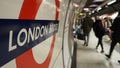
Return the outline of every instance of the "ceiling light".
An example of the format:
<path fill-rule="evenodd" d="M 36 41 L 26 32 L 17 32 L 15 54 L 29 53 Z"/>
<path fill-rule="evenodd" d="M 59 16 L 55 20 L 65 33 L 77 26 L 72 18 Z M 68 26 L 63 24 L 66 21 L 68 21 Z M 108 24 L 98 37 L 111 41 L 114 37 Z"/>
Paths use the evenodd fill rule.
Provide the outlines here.
<path fill-rule="evenodd" d="M 92 2 L 103 2 L 105 0 L 95 0 Z"/>
<path fill-rule="evenodd" d="M 95 13 L 95 11 L 92 11 L 92 13 Z"/>
<path fill-rule="evenodd" d="M 92 5 L 88 6 L 90 7 L 97 7 L 99 5 L 94 4 Z"/>
<path fill-rule="evenodd" d="M 101 7 L 98 7 L 97 10 L 98 11 L 102 9 Z"/>
<path fill-rule="evenodd" d="M 79 7 L 80 6 L 76 3 L 73 3 L 74 8 L 75 7 Z"/>
<path fill-rule="evenodd" d="M 89 11 L 89 8 L 85 8 L 82 10 L 86 11 Z"/>
<path fill-rule="evenodd" d="M 115 0 L 113 0 L 109 2 L 108 1 L 107 5 L 110 5 L 114 3 L 115 2 L 117 1 Z"/>

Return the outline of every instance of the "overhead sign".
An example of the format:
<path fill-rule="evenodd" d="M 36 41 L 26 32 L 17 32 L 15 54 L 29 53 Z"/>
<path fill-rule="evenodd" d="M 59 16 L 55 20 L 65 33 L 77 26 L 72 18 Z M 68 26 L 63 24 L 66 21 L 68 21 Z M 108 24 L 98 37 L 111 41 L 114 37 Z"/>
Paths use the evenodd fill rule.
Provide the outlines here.
<path fill-rule="evenodd" d="M 59 21 L 51 20 L 25 20 L 9 19 L 0 19 L 0 66 L 4 65 L 6 63 L 15 58 L 21 54 L 35 46 L 51 36 L 55 34 L 58 30 Z"/>

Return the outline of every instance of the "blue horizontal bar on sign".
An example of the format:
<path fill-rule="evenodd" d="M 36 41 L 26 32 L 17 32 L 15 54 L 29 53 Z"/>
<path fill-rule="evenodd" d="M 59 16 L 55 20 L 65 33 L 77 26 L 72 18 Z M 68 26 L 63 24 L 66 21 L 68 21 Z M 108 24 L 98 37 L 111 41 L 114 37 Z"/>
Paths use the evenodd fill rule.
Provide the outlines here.
<path fill-rule="evenodd" d="M 10 19 L 0 19 L 0 66 L 4 65 L 5 64 L 11 60 L 15 58 L 23 53 L 28 50 L 45 40 L 56 33 L 57 33 L 59 24 L 59 21 L 55 20 L 26 20 Z"/>

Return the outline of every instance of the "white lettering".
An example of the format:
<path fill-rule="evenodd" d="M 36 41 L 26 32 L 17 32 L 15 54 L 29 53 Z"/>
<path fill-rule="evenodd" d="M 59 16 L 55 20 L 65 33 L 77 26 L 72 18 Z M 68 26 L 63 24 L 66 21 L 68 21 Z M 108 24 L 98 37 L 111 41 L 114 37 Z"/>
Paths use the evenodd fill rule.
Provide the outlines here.
<path fill-rule="evenodd" d="M 15 42 L 13 46 L 13 43 L 14 32 L 11 30 L 9 33 L 9 46 L 8 50 L 9 52 L 14 50 L 17 49 L 17 46 L 21 46 L 20 47 L 24 46 L 24 45 L 29 43 L 42 37 L 49 34 L 49 33 L 54 32 L 55 29 L 56 31 L 56 25 L 52 24 L 51 24 L 49 29 L 49 26 L 40 26 L 42 27 L 37 26 L 32 28 L 34 29 L 30 28 L 28 30 L 24 28 L 23 28 L 19 31 L 17 36 L 15 37 L 14 41 L 16 41 L 16 44 Z"/>
<path fill-rule="evenodd" d="M 43 37 L 44 33 L 44 26 L 42 26 L 41 29 L 40 36 Z"/>
<path fill-rule="evenodd" d="M 22 46 L 26 43 L 27 39 L 27 31 L 24 27 L 23 29 L 21 29 L 19 33 L 17 38 L 17 42 L 19 46 Z M 22 33 L 24 33 L 25 34 L 24 39 L 23 41 L 20 41 L 20 38 Z M 23 38 L 23 37 L 22 36 L 22 38 Z"/>
<path fill-rule="evenodd" d="M 40 28 L 41 27 L 36 27 L 35 34 L 35 40 L 37 40 L 39 38 Z"/>
<path fill-rule="evenodd" d="M 33 28 L 33 33 L 30 27 L 28 33 L 28 44 L 30 41 L 30 36 L 33 42 L 34 40 L 34 38 L 35 34 L 34 36 L 35 32 L 35 28 Z"/>
<path fill-rule="evenodd" d="M 12 45 L 13 32 L 14 31 L 10 31 L 9 38 L 9 49 L 8 47 L 9 51 L 9 52 L 16 49 L 17 47 L 17 45 Z"/>
<path fill-rule="evenodd" d="M 45 26 L 44 31 L 44 35 L 47 35 L 49 30 L 48 31 L 48 26 Z"/>

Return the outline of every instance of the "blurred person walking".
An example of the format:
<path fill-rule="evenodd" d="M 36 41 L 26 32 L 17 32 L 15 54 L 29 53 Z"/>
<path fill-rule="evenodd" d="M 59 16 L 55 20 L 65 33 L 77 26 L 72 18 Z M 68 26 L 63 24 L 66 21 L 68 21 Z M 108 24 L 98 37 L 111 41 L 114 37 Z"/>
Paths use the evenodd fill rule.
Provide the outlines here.
<path fill-rule="evenodd" d="M 86 16 L 83 20 L 82 26 L 83 32 L 85 38 L 84 42 L 84 46 L 88 46 L 89 39 L 89 35 L 92 27 L 93 25 L 93 21 L 91 17 L 87 14 L 86 15 Z"/>
<path fill-rule="evenodd" d="M 105 29 L 103 25 L 101 20 L 100 19 L 96 19 L 95 23 L 93 25 L 93 30 L 95 34 L 95 35 L 98 39 L 98 43 L 97 44 L 96 49 L 98 49 L 98 46 L 101 45 L 101 53 L 105 52 L 104 51 L 102 40 L 102 38 L 105 34 Z"/>
<path fill-rule="evenodd" d="M 106 54 L 106 57 L 111 58 L 111 56 L 113 52 L 115 46 L 119 41 L 120 43 L 120 12 L 113 22 L 112 26 L 110 28 L 112 31 L 112 39 L 111 37 L 112 40 L 109 52 L 109 54 Z"/>

